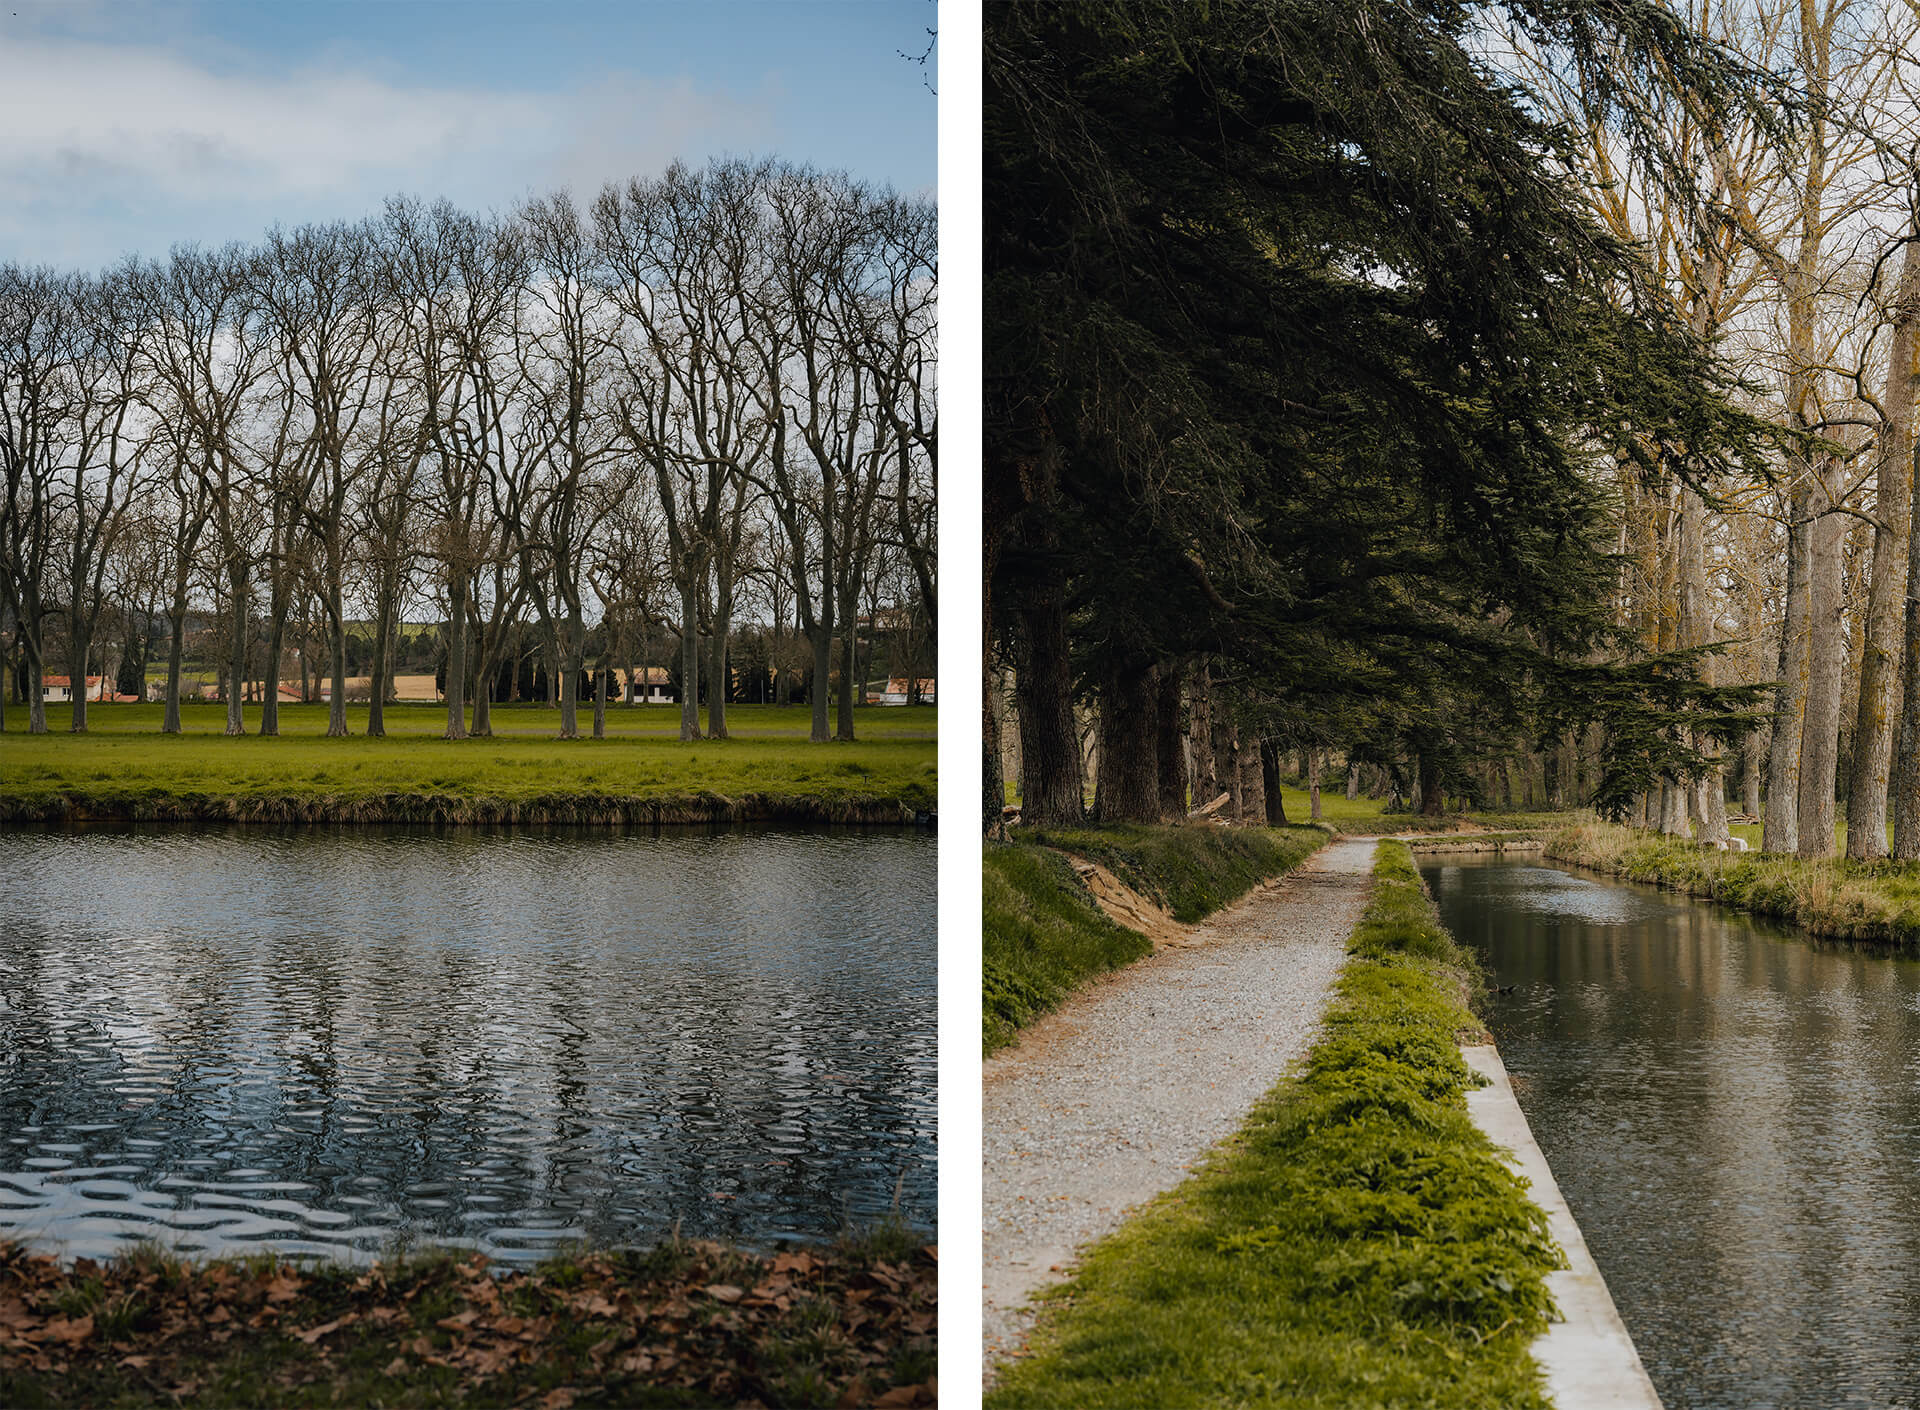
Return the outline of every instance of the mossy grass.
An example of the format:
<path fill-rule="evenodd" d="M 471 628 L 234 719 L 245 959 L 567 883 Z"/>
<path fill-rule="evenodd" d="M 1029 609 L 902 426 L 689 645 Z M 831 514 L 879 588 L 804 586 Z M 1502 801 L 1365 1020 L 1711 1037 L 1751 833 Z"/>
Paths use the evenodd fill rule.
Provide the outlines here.
<path fill-rule="evenodd" d="M 374 1265 L 286 1264 L 271 1255 L 193 1263 L 148 1246 L 107 1263 L 79 1262 L 69 1268 L 0 1244 L 0 1403 L 12 1407 L 111 1407 L 182 1403 L 210 1406 L 565 1406 L 574 1403 L 659 1406 L 868 1404 L 893 1391 L 889 1404 L 932 1404 L 935 1366 L 936 1266 L 934 1250 L 863 1232 L 834 1246 L 761 1255 L 678 1238 L 648 1251 L 576 1251 L 529 1270 L 503 1271 L 468 1253 L 434 1249 L 393 1255 Z"/>
<path fill-rule="evenodd" d="M 1552 1315 L 1545 1275 L 1563 1262 L 1540 1210 L 1466 1112 L 1464 1094 L 1475 1081 L 1457 1045 L 1480 1030 L 1466 999 L 1478 979 L 1470 958 L 1440 925 L 1404 844 L 1387 843 L 1377 853 L 1374 896 L 1353 938 L 1323 1039 L 1195 1174 L 1091 1249 L 1074 1278 L 1048 1299 L 1028 1356 L 1006 1366 L 986 1401 L 991 1410 L 1123 1407 L 1546 1407 L 1529 1344 Z"/>
<path fill-rule="evenodd" d="M 1546 857 L 1713 900 L 1750 913 L 1787 921 L 1815 937 L 1911 949 L 1920 946 L 1920 863 L 1887 861 L 1863 862 L 1840 858 L 1810 858 L 1770 853 L 1722 851 L 1699 846 L 1688 839 L 1598 822 L 1562 827 L 1547 838 Z"/>
<path fill-rule="evenodd" d="M 1147 955 L 1153 946 L 1147 936 L 1114 922 L 1101 910 L 1060 849 L 1082 855 L 1106 865 L 1131 886 L 1167 906 L 1181 920 L 1196 920 L 1236 899 L 1261 880 L 1293 868 L 1327 839 L 1318 829 L 1116 826 L 1043 831 L 1016 830 L 1015 842 L 988 845 L 984 868 L 983 1043 L 988 1054 L 1012 1042 L 1021 1028 L 1052 1009 L 1087 980 Z"/>
<path fill-rule="evenodd" d="M 810 743 L 808 707 L 731 706 L 728 740 L 679 741 L 677 706 L 623 707 L 609 710 L 607 739 L 558 740 L 558 710 L 541 707 L 497 707 L 490 739 L 445 740 L 443 707 L 390 706 L 385 738 L 327 738 L 324 706 L 285 706 L 276 737 L 224 737 L 224 706 L 184 706 L 182 734 L 161 735 L 159 705 L 95 706 L 86 734 L 66 733 L 56 712 L 48 735 L 27 735 L 23 709 L 10 705 L 0 751 L 0 821 L 158 821 L 182 819 L 289 822 L 606 823 L 656 824 L 749 821 L 897 823 L 936 805 L 935 711 L 928 706 L 860 711 L 856 742 Z M 351 707 L 349 725 L 364 729 L 364 707 Z"/>

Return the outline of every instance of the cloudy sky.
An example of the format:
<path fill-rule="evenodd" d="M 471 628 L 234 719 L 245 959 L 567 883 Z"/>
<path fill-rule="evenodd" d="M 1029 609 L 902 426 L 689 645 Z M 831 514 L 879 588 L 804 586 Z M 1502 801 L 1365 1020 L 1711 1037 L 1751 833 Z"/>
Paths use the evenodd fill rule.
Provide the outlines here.
<path fill-rule="evenodd" d="M 776 155 L 931 194 L 935 182 L 936 99 L 927 87 L 934 66 L 914 64 L 936 19 L 933 0 L 210 0 L 0 0 L 0 259 L 92 268 L 131 252 L 159 256 L 174 242 L 252 239 L 273 222 L 360 217 L 396 190 L 490 208 L 563 185 L 588 196 L 608 180 L 657 171 L 676 157 L 698 163 L 713 155 Z"/>

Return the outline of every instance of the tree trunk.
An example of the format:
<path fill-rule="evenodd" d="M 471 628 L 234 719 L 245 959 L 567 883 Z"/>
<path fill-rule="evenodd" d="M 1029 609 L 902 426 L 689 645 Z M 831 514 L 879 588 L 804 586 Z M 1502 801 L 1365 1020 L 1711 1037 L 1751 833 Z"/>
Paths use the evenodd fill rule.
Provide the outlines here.
<path fill-rule="evenodd" d="M 180 700 L 186 606 L 184 600 L 177 598 L 169 612 L 169 627 L 168 671 L 162 732 L 176 734 L 181 732 Z"/>
<path fill-rule="evenodd" d="M 1181 714 L 1184 674 L 1178 661 L 1162 664 L 1157 674 L 1157 697 L 1155 704 L 1157 739 L 1157 765 L 1160 815 L 1163 819 L 1177 821 L 1184 818 L 1188 810 L 1188 768 Z"/>
<path fill-rule="evenodd" d="M 264 737 L 278 737 L 278 681 L 285 640 L 284 615 L 276 612 L 271 622 L 267 651 L 267 671 L 273 677 L 272 688 L 265 693 L 262 699 L 261 721 L 258 733 Z"/>
<path fill-rule="evenodd" d="M 841 673 L 836 693 L 836 720 L 835 739 L 850 742 L 855 737 L 853 712 L 855 701 L 855 690 L 859 687 L 857 666 L 858 620 L 856 611 L 850 610 L 843 613 L 843 620 L 848 624 L 841 633 Z"/>
<path fill-rule="evenodd" d="M 349 733 L 346 712 L 346 657 L 344 609 L 341 587 L 337 577 L 327 586 L 328 598 L 327 603 L 331 690 L 326 736 L 330 738 L 347 737 Z M 276 660 L 274 667 L 275 678 L 270 684 L 269 697 L 278 698 L 278 665 Z"/>
<path fill-rule="evenodd" d="M 697 633 L 698 604 L 695 587 L 689 581 L 681 584 L 682 626 L 680 641 L 682 695 L 680 737 L 684 741 L 698 740 L 701 736 L 698 700 L 699 660 Z M 821 708 L 816 708 L 816 714 L 821 714 Z"/>
<path fill-rule="evenodd" d="M 1019 728 L 1022 770 L 1022 820 L 1029 824 L 1058 826 L 1078 824 L 1084 817 L 1084 786 L 1072 696 L 1072 678 L 1063 601 L 1059 592 L 1042 592 L 1024 600 L 1016 614 L 1016 670 L 1019 692 Z"/>
<path fill-rule="evenodd" d="M 1862 859 L 1884 857 L 1895 718 L 1904 654 L 1900 597 L 1908 590 L 1915 438 L 1914 422 L 1916 377 L 1920 375 L 1920 229 L 1917 225 L 1904 252 L 1896 300 L 1880 452 L 1876 470 L 1877 526 L 1852 774 L 1849 787 L 1847 855 Z M 1902 759 L 1910 769 L 1915 761 Z"/>
<path fill-rule="evenodd" d="M 1348 801 L 1358 800 L 1360 784 L 1360 768 L 1358 764 L 1349 763 L 1347 774 L 1347 779 L 1345 796 Z M 1511 808 L 1510 783 L 1509 785 L 1508 807 Z"/>
<path fill-rule="evenodd" d="M 1320 781 L 1322 757 L 1321 752 L 1317 747 L 1311 747 L 1307 750 L 1309 795 L 1310 801 L 1310 820 L 1317 821 L 1322 819 L 1322 811 Z"/>
<path fill-rule="evenodd" d="M 69 678 L 74 684 L 72 691 L 70 732 L 81 733 L 87 730 L 87 671 L 91 647 L 89 624 L 84 623 L 83 614 L 75 612 L 69 615 L 70 646 L 68 654 L 71 661 Z"/>
<path fill-rule="evenodd" d="M 1788 556 L 1785 602 L 1773 716 L 1773 732 L 1766 774 L 1766 802 L 1762 849 L 1768 852 L 1793 853 L 1799 849 L 1798 807 L 1802 741 L 1809 668 L 1808 612 L 1810 475 L 1802 473 L 1789 495 Z M 1909 600 L 1910 622 L 1915 604 Z"/>
<path fill-rule="evenodd" d="M 1260 761 L 1266 820 L 1269 826 L 1282 827 L 1288 825 L 1284 804 L 1284 796 L 1280 778 L 1280 754 L 1277 744 L 1269 739 L 1261 739 L 1260 744 Z"/>
<path fill-rule="evenodd" d="M 1250 747 L 1244 745 L 1236 752 L 1241 779 L 1240 811 L 1237 819 L 1242 823 L 1264 823 L 1268 816 L 1269 807 L 1265 782 L 1263 757 L 1259 742 Z"/>
<path fill-rule="evenodd" d="M 1193 805 L 1203 807 L 1219 795 L 1220 789 L 1214 741 L 1213 709 L 1209 663 L 1202 657 L 1191 674 L 1189 734 L 1191 744 Z"/>
<path fill-rule="evenodd" d="M 1443 817 L 1445 810 L 1443 789 L 1438 761 L 1431 750 L 1422 750 L 1417 757 L 1418 785 L 1420 792 L 1420 815 L 1431 817 Z"/>
<path fill-rule="evenodd" d="M 1161 798 L 1158 764 L 1157 684 L 1153 667 L 1119 666 L 1110 672 L 1100 705 L 1097 808 L 1100 822 L 1156 823 L 1161 819 Z"/>
<path fill-rule="evenodd" d="M 370 667 L 369 712 L 366 733 L 368 737 L 384 737 L 384 703 L 390 680 L 389 659 L 392 617 L 394 610 L 393 595 L 382 587 L 376 603 L 375 639 Z"/>
<path fill-rule="evenodd" d="M 594 709 L 592 735 L 593 739 L 604 739 L 606 735 L 607 689 L 609 670 L 603 660 L 595 671 Z"/>
<path fill-rule="evenodd" d="M 444 738 L 461 739 L 467 738 L 465 688 L 467 661 L 466 623 L 468 586 L 464 572 L 456 571 L 449 576 L 449 614 L 445 701 L 447 709 Z M 485 693 L 484 685 L 476 688 L 476 697 Z"/>
<path fill-rule="evenodd" d="M 247 598 L 244 570 L 230 571 L 231 584 L 230 603 L 232 633 L 227 698 L 227 718 L 225 733 L 230 736 L 245 735 L 241 693 L 246 676 Z"/>
<path fill-rule="evenodd" d="M 1218 791 L 1225 791 L 1230 795 L 1221 815 L 1236 821 L 1242 816 L 1243 790 L 1239 733 L 1231 713 L 1216 696 L 1212 708 L 1212 748 L 1219 787 Z"/>
<path fill-rule="evenodd" d="M 1811 524 L 1809 538 L 1809 650 L 1806 700 L 1804 708 L 1797 815 L 1799 855 L 1825 857 L 1835 854 L 1835 788 L 1845 649 L 1842 545 L 1847 522 L 1837 513 L 1823 512 Z M 1823 492 L 1816 506 L 1817 512 L 1830 509 Z"/>
<path fill-rule="evenodd" d="M 1742 741 L 1742 813 L 1753 818 L 1760 818 L 1762 805 L 1761 794 L 1763 755 L 1760 730 L 1756 729 L 1748 732 Z"/>
<path fill-rule="evenodd" d="M 724 595 L 716 605 L 709 651 L 707 736 L 713 739 L 728 738 L 726 719 L 726 698 L 730 677 L 728 658 L 728 617 L 730 610 Z M 851 721 L 846 738 L 851 738 Z"/>

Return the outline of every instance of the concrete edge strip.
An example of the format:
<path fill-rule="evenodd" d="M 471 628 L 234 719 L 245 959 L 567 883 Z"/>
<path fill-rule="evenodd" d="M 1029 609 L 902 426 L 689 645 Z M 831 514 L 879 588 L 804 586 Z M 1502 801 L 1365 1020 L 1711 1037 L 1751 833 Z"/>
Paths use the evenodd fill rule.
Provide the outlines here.
<path fill-rule="evenodd" d="M 1466 1093 L 1469 1112 L 1478 1127 L 1509 1154 L 1511 1164 L 1529 1181 L 1531 1198 L 1547 1213 L 1552 1235 L 1567 1255 L 1570 1268 L 1550 1274 L 1547 1281 L 1562 1316 L 1534 1341 L 1530 1350 L 1544 1372 L 1548 1395 L 1558 1410 L 1661 1410 L 1661 1402 L 1582 1235 L 1519 1106 L 1497 1049 L 1490 1044 L 1461 1047 L 1468 1066 L 1488 1079 L 1491 1085 Z"/>

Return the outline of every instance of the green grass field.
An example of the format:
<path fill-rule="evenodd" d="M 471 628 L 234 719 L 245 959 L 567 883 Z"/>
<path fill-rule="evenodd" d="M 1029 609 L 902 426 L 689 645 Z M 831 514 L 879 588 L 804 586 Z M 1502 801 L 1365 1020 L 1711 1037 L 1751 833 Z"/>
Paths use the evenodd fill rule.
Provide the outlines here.
<path fill-rule="evenodd" d="M 66 732 L 64 710 L 50 710 L 48 735 L 28 735 L 24 709 L 10 705 L 0 747 L 0 817 L 216 817 L 383 821 L 600 820 L 609 799 L 663 803 L 715 798 L 805 801 L 820 820 L 858 820 L 865 803 L 932 809 L 936 795 L 936 711 L 931 707 L 870 708 L 857 712 L 855 742 L 811 744 L 808 707 L 734 706 L 728 712 L 730 739 L 682 743 L 677 706 L 612 707 L 605 739 L 559 740 L 557 708 L 528 706 L 494 707 L 492 739 L 444 740 L 444 706 L 387 706 L 385 738 L 326 738 L 326 706 L 282 705 L 278 737 L 226 737 L 224 705 L 183 705 L 181 735 L 160 734 L 161 705 L 94 705 L 85 735 Z M 349 707 L 349 726 L 364 731 L 366 708 Z M 258 729 L 258 709 L 247 709 L 247 726 Z M 581 729 L 591 729 L 591 709 L 581 710 Z M 700 821 L 696 807 L 689 815 L 658 820 Z"/>

